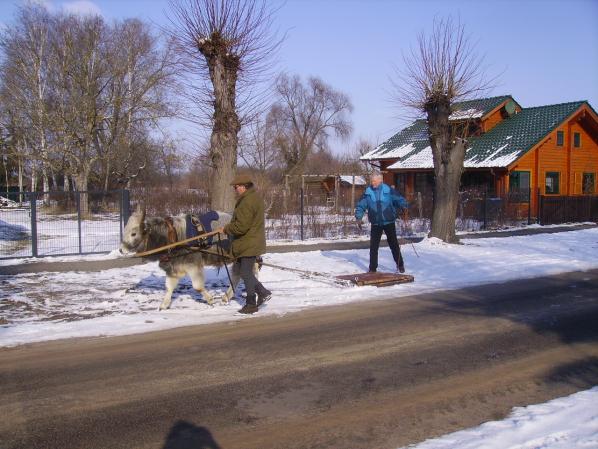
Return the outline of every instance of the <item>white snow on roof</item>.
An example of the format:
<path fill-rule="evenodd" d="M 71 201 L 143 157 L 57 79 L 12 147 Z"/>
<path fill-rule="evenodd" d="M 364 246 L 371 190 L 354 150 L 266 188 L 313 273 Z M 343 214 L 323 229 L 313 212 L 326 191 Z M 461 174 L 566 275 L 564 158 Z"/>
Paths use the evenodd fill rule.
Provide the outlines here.
<path fill-rule="evenodd" d="M 341 181 L 346 182 L 350 184 L 353 184 L 353 177 L 354 179 L 354 185 L 365 185 L 367 184 L 365 178 L 362 176 L 344 175 L 340 175 L 340 177 Z"/>
<path fill-rule="evenodd" d="M 449 120 L 460 120 L 477 118 L 481 118 L 483 115 L 483 111 L 474 109 L 468 109 L 466 110 L 461 110 L 455 111 L 449 116 Z"/>
<path fill-rule="evenodd" d="M 520 152 L 514 152 L 495 158 L 491 158 L 503 149 L 507 145 L 505 145 L 489 156 L 481 161 L 464 161 L 464 168 L 477 168 L 500 167 L 506 167 L 518 158 Z"/>
<path fill-rule="evenodd" d="M 401 158 L 413 151 L 415 148 L 412 142 L 408 144 L 405 144 L 395 148 L 382 154 L 374 154 L 383 149 L 380 146 L 360 158 L 361 160 L 375 158 L 373 159 L 388 158 Z"/>
<path fill-rule="evenodd" d="M 381 144 L 369 152 L 360 157 L 360 160 L 364 160 L 377 159 L 377 155 L 376 154 L 381 148 L 383 144 Z"/>
<path fill-rule="evenodd" d="M 519 155 L 518 151 L 497 157 L 496 156 L 509 145 L 508 143 L 496 149 L 496 150 L 482 160 L 473 159 L 464 161 L 464 168 L 471 168 L 506 167 L 516 160 Z M 433 168 L 433 161 L 432 148 L 429 146 L 406 159 L 400 160 L 394 163 L 387 168 L 391 169 L 428 169 Z"/>
<path fill-rule="evenodd" d="M 433 158 L 431 146 L 427 146 L 427 147 L 405 160 L 400 160 L 396 162 L 388 167 L 390 169 L 427 168 L 433 168 Z"/>

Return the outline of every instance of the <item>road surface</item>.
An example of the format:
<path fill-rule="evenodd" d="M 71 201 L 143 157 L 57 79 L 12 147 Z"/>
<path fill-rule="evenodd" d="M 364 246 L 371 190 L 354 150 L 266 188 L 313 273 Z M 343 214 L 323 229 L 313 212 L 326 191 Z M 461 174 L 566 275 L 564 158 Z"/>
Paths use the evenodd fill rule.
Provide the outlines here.
<path fill-rule="evenodd" d="M 263 448 L 395 448 L 506 416 L 512 407 L 548 401 L 598 384 L 598 270 L 408 297 L 352 304 L 342 307 L 318 308 L 281 317 L 259 317 L 222 324 L 200 326 L 122 337 L 61 340 L 0 350 L 0 443 L 2 448 L 129 448 Z"/>

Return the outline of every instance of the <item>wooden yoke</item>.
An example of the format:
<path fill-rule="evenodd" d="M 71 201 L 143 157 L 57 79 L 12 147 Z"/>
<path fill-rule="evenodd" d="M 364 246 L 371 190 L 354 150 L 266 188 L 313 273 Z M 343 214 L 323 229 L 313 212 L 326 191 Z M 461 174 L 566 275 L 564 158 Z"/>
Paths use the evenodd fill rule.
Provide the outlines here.
<path fill-rule="evenodd" d="M 142 257 L 164 251 L 165 250 L 179 246 L 180 246 L 193 241 L 205 239 L 211 236 L 215 235 L 219 233 L 219 231 L 213 231 L 208 233 L 200 235 L 169 244 L 161 247 L 135 254 L 135 257 Z"/>

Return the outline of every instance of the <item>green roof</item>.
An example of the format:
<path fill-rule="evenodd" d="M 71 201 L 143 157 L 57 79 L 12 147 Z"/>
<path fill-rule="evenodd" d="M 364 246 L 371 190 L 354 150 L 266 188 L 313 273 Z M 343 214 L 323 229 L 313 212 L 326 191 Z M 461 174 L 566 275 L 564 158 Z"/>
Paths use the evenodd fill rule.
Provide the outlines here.
<path fill-rule="evenodd" d="M 568 103 L 526 108 L 506 119 L 481 136 L 469 138 L 469 147 L 466 153 L 464 164 L 465 168 L 484 167 L 505 167 L 522 156 L 557 127 L 587 101 L 577 101 Z M 363 160 L 399 159 L 388 168 L 400 169 L 433 168 L 433 159 L 428 137 L 428 129 L 426 120 L 417 120 L 369 153 L 363 156 Z M 485 99 L 473 100 L 459 103 L 454 110 L 482 110 L 484 115 L 491 111 L 507 99 L 512 99 L 509 95 Z"/>
<path fill-rule="evenodd" d="M 482 116 L 485 115 L 493 110 L 505 101 L 510 99 L 514 101 L 511 95 L 502 95 L 504 96 L 499 96 L 479 99 L 467 100 L 453 104 L 453 110 L 455 111 L 474 110 L 482 112 Z"/>
<path fill-rule="evenodd" d="M 567 103 L 527 108 L 502 121 L 488 132 L 478 137 L 471 139 L 470 146 L 465 157 L 465 166 L 504 167 L 522 156 L 569 117 L 573 113 L 583 105 L 585 101 Z"/>

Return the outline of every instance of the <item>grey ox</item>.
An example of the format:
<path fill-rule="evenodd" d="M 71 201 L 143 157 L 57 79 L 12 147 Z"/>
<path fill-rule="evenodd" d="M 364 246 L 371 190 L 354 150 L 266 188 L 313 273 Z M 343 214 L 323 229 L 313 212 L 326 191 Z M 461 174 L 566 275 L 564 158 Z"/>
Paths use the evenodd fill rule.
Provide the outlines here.
<path fill-rule="evenodd" d="M 173 292 L 181 278 L 187 275 L 191 278 L 193 288 L 199 292 L 208 304 L 213 304 L 214 298 L 205 287 L 204 266 L 224 266 L 223 259 L 217 255 L 209 254 L 184 246 L 179 248 L 175 248 L 170 254 L 163 252 L 148 256 L 150 258 L 161 259 L 159 265 L 166 273 L 165 285 L 167 290 L 159 310 L 168 309 L 171 304 Z M 121 254 L 129 254 L 141 252 L 157 248 L 168 244 L 168 227 L 164 218 L 158 217 L 145 218 L 145 212 L 138 209 L 130 217 L 124 229 L 120 250 Z M 235 289 L 240 280 L 238 264 L 234 264 L 230 273 L 232 283 L 221 298 L 222 303 L 228 303 L 235 293 Z M 173 226 L 176 231 L 176 241 L 186 239 L 186 214 L 172 216 Z M 223 226 L 231 220 L 231 215 L 223 212 L 217 212 L 219 219 L 211 222 L 212 230 Z M 215 252 L 214 247 L 210 250 Z"/>

